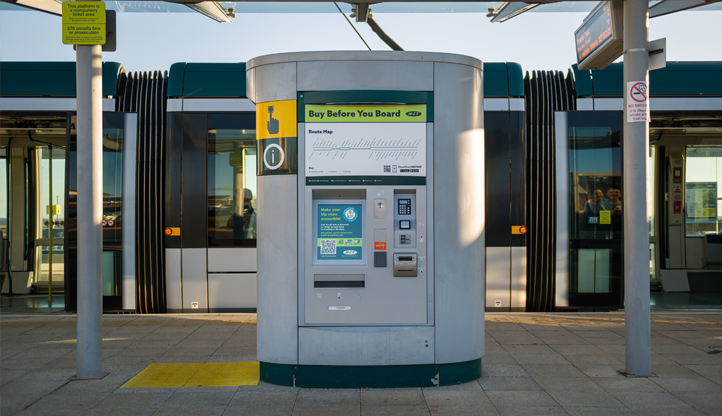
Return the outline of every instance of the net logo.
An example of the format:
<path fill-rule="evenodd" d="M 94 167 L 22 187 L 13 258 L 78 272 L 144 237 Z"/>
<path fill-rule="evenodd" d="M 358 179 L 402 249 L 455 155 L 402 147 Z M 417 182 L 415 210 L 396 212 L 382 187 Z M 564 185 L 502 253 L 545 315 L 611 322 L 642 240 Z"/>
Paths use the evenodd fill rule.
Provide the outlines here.
<path fill-rule="evenodd" d="M 410 117 L 417 117 L 421 115 L 422 113 L 418 111 L 408 111 L 410 112 L 406 112 L 406 115 Z"/>
<path fill-rule="evenodd" d="M 346 250 L 342 252 L 344 253 L 342 254 L 349 255 L 356 255 L 358 252 L 355 250 Z"/>

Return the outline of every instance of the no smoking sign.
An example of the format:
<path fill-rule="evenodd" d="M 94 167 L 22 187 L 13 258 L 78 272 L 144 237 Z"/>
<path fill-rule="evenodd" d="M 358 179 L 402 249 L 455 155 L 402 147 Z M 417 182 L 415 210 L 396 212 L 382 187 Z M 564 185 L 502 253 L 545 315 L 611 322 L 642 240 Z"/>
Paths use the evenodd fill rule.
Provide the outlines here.
<path fill-rule="evenodd" d="M 648 90 L 646 82 L 642 81 L 627 82 L 626 95 L 626 104 L 627 122 L 649 122 L 649 109 Z"/>

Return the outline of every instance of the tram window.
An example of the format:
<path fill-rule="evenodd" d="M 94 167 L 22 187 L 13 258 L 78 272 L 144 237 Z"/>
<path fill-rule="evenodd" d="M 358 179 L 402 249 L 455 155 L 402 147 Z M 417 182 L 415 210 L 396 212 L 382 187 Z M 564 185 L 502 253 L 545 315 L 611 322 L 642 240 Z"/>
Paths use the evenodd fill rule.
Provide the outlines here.
<path fill-rule="evenodd" d="M 570 177 L 569 198 L 571 218 L 570 229 L 570 259 L 571 263 L 570 290 L 575 295 L 603 294 L 618 293 L 621 282 L 622 232 L 623 188 L 622 190 L 620 134 L 616 128 L 606 127 L 569 127 L 569 159 Z"/>
<path fill-rule="evenodd" d="M 256 247 L 257 190 L 256 181 L 256 147 L 255 114 L 208 114 L 208 193 L 207 197 L 208 209 L 208 246 Z"/>
<path fill-rule="evenodd" d="M 122 216 L 123 186 L 122 163 L 123 159 L 124 117 L 122 113 L 104 113 L 102 135 L 102 187 L 103 195 L 102 222 L 103 259 L 102 282 L 102 296 L 120 296 L 122 279 L 122 234 L 123 220 Z M 67 181 L 65 194 L 67 198 L 67 210 L 63 211 L 63 203 L 62 198 L 52 201 L 61 205 L 61 215 L 65 222 L 64 250 L 68 250 L 67 262 L 64 264 L 66 276 L 75 283 L 77 268 L 77 229 L 78 217 L 77 130 L 71 127 L 70 136 L 70 145 L 67 151 Z M 61 156 L 61 150 L 53 148 L 53 177 L 64 172 L 57 158 Z M 44 257 L 40 258 L 36 264 L 42 274 L 43 269 L 47 270 L 47 266 L 42 263 L 48 260 L 50 249 L 45 247 Z M 52 250 L 53 255 L 54 271 L 57 264 L 55 259 L 62 256 L 59 246 L 55 246 Z M 76 115 L 70 119 L 71 126 L 77 125 Z M 53 194 L 59 186 L 53 180 Z M 41 193 L 45 194 L 48 190 L 41 184 Z M 72 296 L 71 305 L 76 301 Z M 45 200 L 41 198 L 41 203 L 46 204 Z M 54 230 L 54 237 L 59 232 Z M 48 278 L 41 275 L 41 279 Z M 53 271 L 54 281 L 56 275 Z M 46 219 L 42 219 L 43 225 Z"/>
<path fill-rule="evenodd" d="M 50 201 L 49 192 L 50 153 L 47 147 L 38 147 L 37 152 L 39 159 L 39 172 L 37 181 L 39 190 L 38 194 L 39 200 L 39 210 L 37 218 L 36 232 L 37 232 L 36 238 L 41 238 L 45 239 L 49 237 L 49 218 L 45 207 L 52 204 L 61 206 L 60 214 L 53 215 L 52 218 L 54 224 L 53 233 L 53 238 L 64 238 L 64 227 L 60 224 L 64 224 L 65 214 L 63 210 L 65 197 L 65 149 L 57 147 L 53 148 L 53 171 L 52 184 L 54 197 Z"/>
<path fill-rule="evenodd" d="M 66 158 L 65 149 L 56 147 L 52 150 L 52 179 L 50 175 L 50 153 L 48 147 L 37 147 L 36 152 L 38 159 L 39 174 L 37 179 L 39 204 L 36 214 L 36 233 L 35 238 L 45 239 L 49 238 L 50 230 L 50 221 L 53 221 L 53 233 L 54 243 L 52 247 L 44 244 L 37 245 L 36 252 L 35 281 L 48 281 L 50 272 L 49 262 L 51 255 L 53 260 L 52 277 L 53 282 L 63 281 L 65 275 L 64 246 L 62 242 L 64 237 L 65 208 L 65 162 Z M 52 204 L 60 206 L 59 213 L 48 216 L 45 207 Z M 49 197 L 49 186 L 51 179 L 54 198 Z M 61 135 L 65 135 L 64 128 Z M 107 192 L 104 184 L 104 193 Z M 104 163 L 106 157 L 104 150 Z"/>
<path fill-rule="evenodd" d="M 706 146 L 687 146 L 686 151 L 685 188 L 685 207 L 686 235 L 691 237 L 722 233 L 722 219 L 720 215 L 722 208 L 722 199 L 719 195 L 722 181 L 722 147 Z"/>
<path fill-rule="evenodd" d="M 570 195 L 574 217 L 572 225 L 573 238 L 599 240 L 620 239 L 623 203 L 621 173 L 621 151 L 618 145 L 618 136 L 608 127 L 577 127 L 570 130 L 570 160 L 571 178 Z"/>

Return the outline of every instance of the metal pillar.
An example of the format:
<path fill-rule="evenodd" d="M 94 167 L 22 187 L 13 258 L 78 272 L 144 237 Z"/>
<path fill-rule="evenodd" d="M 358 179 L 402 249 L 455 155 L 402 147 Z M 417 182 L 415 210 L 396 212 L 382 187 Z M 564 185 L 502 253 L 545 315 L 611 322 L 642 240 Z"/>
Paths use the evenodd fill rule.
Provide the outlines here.
<path fill-rule="evenodd" d="M 49 167 L 49 197 L 48 201 L 49 203 L 46 211 L 49 217 L 49 243 L 48 266 L 49 270 L 48 275 L 48 304 L 52 303 L 52 284 L 53 262 L 52 255 L 53 257 L 53 218 L 55 213 L 54 208 L 56 207 L 52 203 L 52 183 L 53 179 L 52 168 L 53 163 L 52 159 L 53 155 L 53 149 L 52 145 L 48 145 Z"/>
<path fill-rule="evenodd" d="M 9 296 L 13 297 L 13 290 L 11 254 L 11 226 L 12 222 L 11 207 L 11 197 L 12 193 L 11 182 L 12 137 L 9 137 L 6 147 L 6 208 L 7 219 L 6 220 L 6 248 L 5 253 L 8 283 L 9 285 Z M 2 282 L 0 282 L 0 291 L 2 287 Z"/>
<path fill-rule="evenodd" d="M 648 0 L 625 0 L 624 5 L 624 87 L 625 93 L 622 153 L 623 151 L 624 217 L 624 258 L 625 304 L 626 372 L 631 375 L 646 376 L 651 374 L 650 282 L 649 273 L 649 238 L 646 193 L 649 144 L 648 138 L 649 130 L 649 122 L 628 122 L 626 114 L 628 95 L 628 82 L 641 81 L 648 83 L 648 19 L 649 4 Z"/>
<path fill-rule="evenodd" d="M 77 304 L 77 378 L 96 378 L 102 376 L 102 284 L 102 164 L 102 78 L 101 45 L 83 46 L 78 44 L 76 54 L 77 64 L 77 147 L 78 217 Z"/>

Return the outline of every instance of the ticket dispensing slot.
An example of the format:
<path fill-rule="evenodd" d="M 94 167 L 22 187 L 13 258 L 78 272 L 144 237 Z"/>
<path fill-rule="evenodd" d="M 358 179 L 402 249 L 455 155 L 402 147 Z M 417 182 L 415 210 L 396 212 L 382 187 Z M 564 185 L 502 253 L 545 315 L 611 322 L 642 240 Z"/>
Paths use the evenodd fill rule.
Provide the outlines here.
<path fill-rule="evenodd" d="M 365 274 L 314 274 L 314 288 L 365 288 Z"/>
<path fill-rule="evenodd" d="M 394 254 L 394 277 L 417 277 L 417 255 L 411 253 L 409 254 Z"/>

